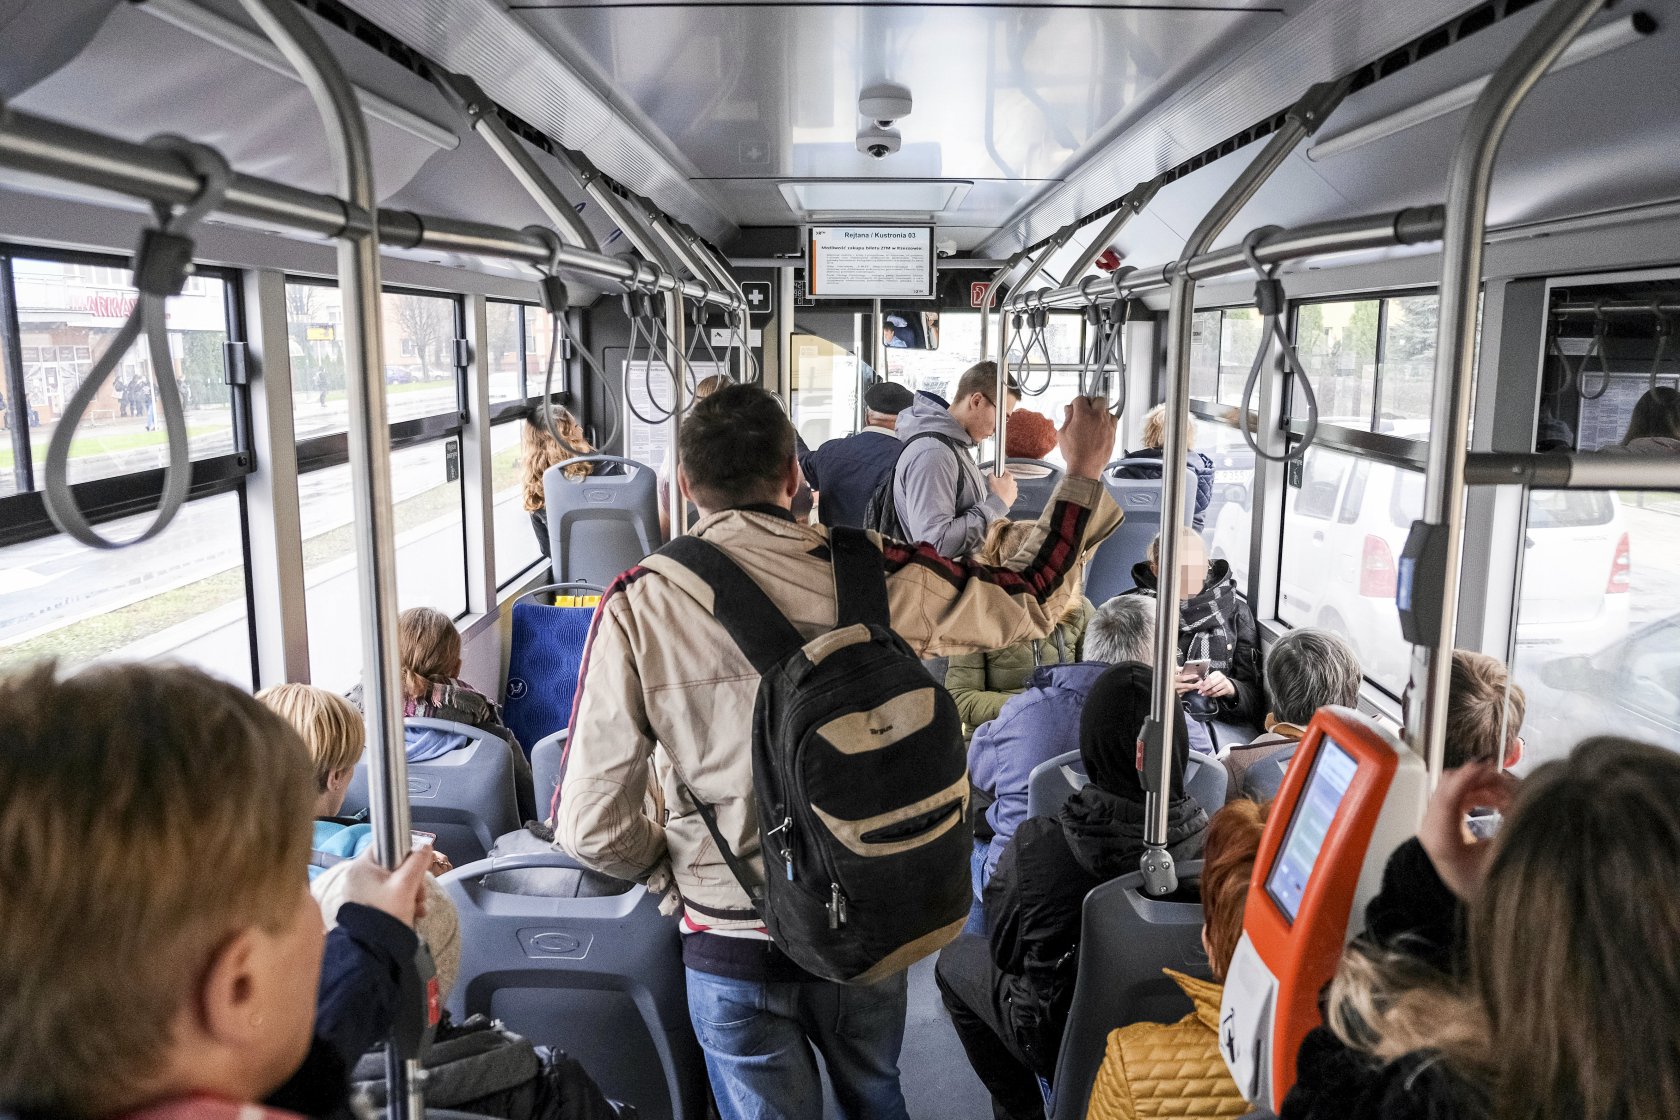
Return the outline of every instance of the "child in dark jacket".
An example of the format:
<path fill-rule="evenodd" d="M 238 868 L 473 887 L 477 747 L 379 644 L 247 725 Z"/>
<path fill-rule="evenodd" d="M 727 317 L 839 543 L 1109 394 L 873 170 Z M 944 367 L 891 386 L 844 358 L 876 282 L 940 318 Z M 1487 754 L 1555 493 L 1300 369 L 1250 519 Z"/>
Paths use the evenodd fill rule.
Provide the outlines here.
<path fill-rule="evenodd" d="M 1051 817 L 1030 818 L 1017 829 L 983 895 L 990 940 L 965 933 L 943 951 L 935 972 L 941 994 L 973 1068 L 990 1089 L 997 1117 L 1042 1118 L 1043 1102 L 1036 1078 L 1052 1076 L 1073 993 L 1083 899 L 1096 886 L 1137 869 L 1144 845 L 1144 792 L 1136 765 L 1136 744 L 1149 710 L 1151 671 L 1139 663 L 1124 663 L 1108 669 L 1092 687 L 1080 721 L 1080 752 L 1090 782 Z M 1188 748 L 1181 719 L 1176 730 L 1167 843 L 1175 859 L 1195 859 L 1200 853 L 1208 816 L 1182 789 Z"/>

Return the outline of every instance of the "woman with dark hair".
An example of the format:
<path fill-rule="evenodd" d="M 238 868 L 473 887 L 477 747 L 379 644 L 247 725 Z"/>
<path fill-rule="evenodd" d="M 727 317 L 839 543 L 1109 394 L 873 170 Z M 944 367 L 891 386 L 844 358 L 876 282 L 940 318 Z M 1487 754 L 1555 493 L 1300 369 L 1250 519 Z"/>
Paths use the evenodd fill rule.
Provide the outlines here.
<path fill-rule="evenodd" d="M 1665 386 L 1650 389 L 1639 398 L 1634 407 L 1627 431 L 1619 447 L 1632 452 L 1680 454 L 1680 390 Z"/>
<path fill-rule="evenodd" d="M 983 895 L 990 941 L 973 934 L 962 935 L 941 953 L 935 977 L 971 1064 L 991 1093 L 995 1117 L 1041 1120 L 1044 1106 L 1037 1078 L 1052 1076 L 1073 993 L 1082 907 L 1085 896 L 1100 884 L 1136 870 L 1145 847 L 1145 795 L 1137 764 L 1137 742 L 1150 708 L 1151 669 L 1132 661 L 1111 667 L 1093 684 L 1080 719 L 1080 752 L 1089 783 L 1066 801 L 1056 816 L 1030 818 L 1018 827 Z M 1182 788 L 1188 748 L 1182 714 L 1177 714 L 1168 813 L 1167 850 L 1178 860 L 1200 856 L 1208 815 Z"/>

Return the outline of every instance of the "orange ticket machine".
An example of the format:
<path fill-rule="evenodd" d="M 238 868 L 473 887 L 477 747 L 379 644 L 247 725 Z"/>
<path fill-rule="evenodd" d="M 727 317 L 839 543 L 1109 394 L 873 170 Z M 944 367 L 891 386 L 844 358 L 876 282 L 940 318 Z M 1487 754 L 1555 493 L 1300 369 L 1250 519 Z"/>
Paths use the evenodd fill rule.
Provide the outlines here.
<path fill-rule="evenodd" d="M 1220 1048 L 1238 1086 L 1253 1105 L 1276 1110 L 1294 1081 L 1296 1055 L 1307 1032 L 1320 1022 L 1318 999 L 1321 988 L 1333 977 L 1346 942 L 1363 927 L 1365 906 L 1378 891 L 1389 854 L 1417 832 L 1428 792 L 1424 761 L 1366 716 L 1348 708 L 1328 707 L 1317 712 L 1293 757 L 1267 820 L 1246 905 L 1244 930 L 1225 983 L 1220 1030 Z"/>

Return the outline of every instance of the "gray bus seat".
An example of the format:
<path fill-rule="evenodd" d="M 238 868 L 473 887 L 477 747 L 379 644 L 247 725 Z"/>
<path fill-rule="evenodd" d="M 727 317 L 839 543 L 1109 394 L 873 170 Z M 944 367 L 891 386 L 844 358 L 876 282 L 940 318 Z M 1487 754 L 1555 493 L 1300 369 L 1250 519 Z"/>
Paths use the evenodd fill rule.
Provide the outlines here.
<path fill-rule="evenodd" d="M 1088 782 L 1079 751 L 1075 750 L 1055 757 L 1037 765 L 1029 774 L 1028 795 L 1028 814 L 1033 817 L 1055 815 L 1069 796 Z M 1216 759 L 1191 751 L 1185 778 L 1185 789 L 1210 816 L 1224 805 L 1229 778 L 1225 767 Z"/>
<path fill-rule="evenodd" d="M 1161 479 L 1125 479 L 1114 477 L 1117 469 L 1135 463 L 1159 467 L 1158 461 L 1121 459 L 1103 470 L 1102 482 L 1123 513 L 1124 520 L 1109 537 L 1100 544 L 1087 562 L 1084 588 L 1086 597 L 1097 606 L 1135 586 L 1132 574 L 1133 566 L 1146 560 L 1149 544 L 1161 530 Z M 1193 515 L 1196 484 L 1195 473 L 1186 467 L 1186 496 L 1184 525 L 1189 526 Z"/>
<path fill-rule="evenodd" d="M 1043 468 L 1047 473 L 1040 477 L 1026 477 L 1014 474 L 1018 489 L 1017 498 L 1010 508 L 1008 516 L 1011 520 L 1036 520 L 1048 504 L 1051 496 L 1065 473 L 1064 469 L 1044 460 L 1012 457 L 1006 459 L 1006 467 L 1020 466 L 1032 468 Z M 993 465 L 990 461 L 981 465 L 982 474 L 989 474 Z"/>
<path fill-rule="evenodd" d="M 546 821 L 551 817 L 554 798 L 564 774 L 565 751 L 569 735 L 569 729 L 563 729 L 541 739 L 532 747 L 530 755 L 536 808 Z"/>
<path fill-rule="evenodd" d="M 427 729 L 464 736 L 468 745 L 429 761 L 408 763 L 409 802 L 414 830 L 436 835 L 435 847 L 458 866 L 484 858 L 497 837 L 519 826 L 511 752 L 505 740 L 470 724 L 416 717 L 405 720 L 405 729 Z M 342 811 L 346 815 L 355 815 L 368 807 L 368 763 L 365 757 L 356 766 Z"/>
<path fill-rule="evenodd" d="M 659 526 L 656 472 L 649 466 L 629 459 L 608 455 L 587 455 L 559 462 L 544 472 L 543 484 L 550 545 L 551 579 L 558 581 L 586 581 L 603 587 L 657 548 L 662 541 Z M 602 475 L 592 474 L 576 480 L 566 478 L 564 468 L 581 463 L 617 464 L 623 468 L 623 474 Z"/>
<path fill-rule="evenodd" d="M 485 876 L 483 882 L 486 888 L 497 892 L 548 897 L 585 898 L 622 894 L 633 887 L 632 883 L 569 863 L 559 867 L 543 867 L 495 871 Z M 526 826 L 499 837 L 486 858 L 499 866 L 507 859 L 525 855 L 566 854 L 554 846 L 552 828 L 540 824 Z"/>
<path fill-rule="evenodd" d="M 1087 894 L 1083 906 L 1075 988 L 1053 1081 L 1048 1120 L 1084 1120 L 1090 1093 L 1111 1030 L 1138 1022 L 1173 1023 L 1192 1010 L 1191 1002 L 1161 969 L 1170 968 L 1201 978 L 1212 979 L 1201 942 L 1202 909 L 1197 892 L 1202 865 L 1200 860 L 1179 863 L 1180 890 L 1167 898 L 1152 898 L 1142 893 L 1142 874 L 1134 872 L 1098 886 Z"/>
<path fill-rule="evenodd" d="M 459 912 L 462 952 L 458 978 L 446 1004 L 453 1017 L 484 1013 L 536 1044 L 559 1047 L 583 1064 L 608 1098 L 629 1102 L 644 1120 L 704 1120 L 708 1093 L 703 1057 L 690 1025 L 677 920 L 659 913 L 660 897 L 636 885 L 622 894 L 599 897 L 538 897 L 496 892 L 483 879 L 495 871 L 579 869 L 564 853 L 552 852 L 484 861 L 454 870 L 440 880 Z"/>

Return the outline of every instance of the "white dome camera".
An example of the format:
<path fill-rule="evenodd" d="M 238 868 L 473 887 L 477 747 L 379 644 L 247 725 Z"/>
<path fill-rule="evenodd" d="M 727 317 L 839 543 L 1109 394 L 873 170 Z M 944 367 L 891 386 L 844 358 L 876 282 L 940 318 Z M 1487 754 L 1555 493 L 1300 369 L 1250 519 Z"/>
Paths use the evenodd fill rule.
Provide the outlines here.
<path fill-rule="evenodd" d="M 878 126 L 863 129 L 857 136 L 856 143 L 858 150 L 874 159 L 879 160 L 899 151 L 902 145 L 901 135 L 895 130 Z"/>
<path fill-rule="evenodd" d="M 899 85 L 887 83 L 872 86 L 864 90 L 860 96 L 858 105 L 860 115 L 874 122 L 878 129 L 886 129 L 899 120 L 911 114 L 912 98 L 909 90 Z"/>

